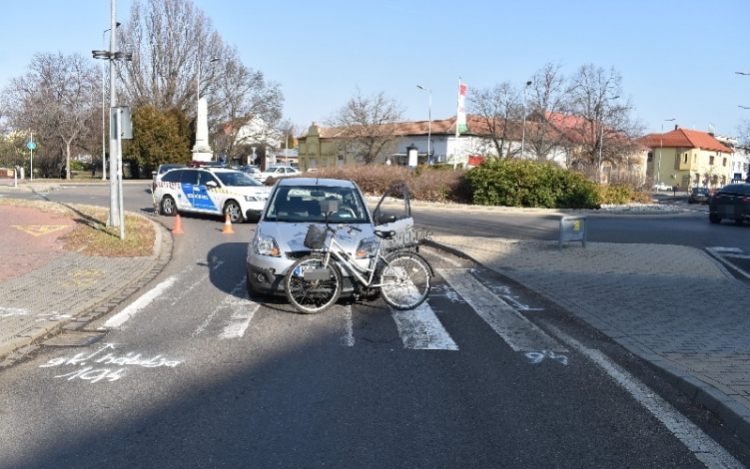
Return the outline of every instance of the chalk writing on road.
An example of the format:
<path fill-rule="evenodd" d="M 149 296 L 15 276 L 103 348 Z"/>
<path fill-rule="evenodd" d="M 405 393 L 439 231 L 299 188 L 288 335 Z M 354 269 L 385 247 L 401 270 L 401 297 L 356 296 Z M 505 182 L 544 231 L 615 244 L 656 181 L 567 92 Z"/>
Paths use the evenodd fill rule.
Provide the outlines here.
<path fill-rule="evenodd" d="M 547 358 L 559 361 L 561 363 L 564 365 L 568 365 L 568 359 L 566 355 L 557 354 L 552 351 L 548 351 L 544 351 L 534 352 L 526 352 L 524 355 L 530 360 L 532 364 L 537 364 L 542 362 Z"/>
<path fill-rule="evenodd" d="M 53 376 L 57 379 L 74 380 L 78 379 L 88 381 L 92 383 L 103 381 L 111 382 L 116 381 L 124 377 L 128 368 L 157 368 L 164 367 L 173 368 L 183 362 L 179 360 L 171 360 L 159 355 L 151 357 L 143 356 L 139 353 L 129 352 L 123 355 L 116 353 L 114 344 L 105 344 L 102 348 L 92 353 L 79 353 L 73 356 L 53 358 L 39 368 L 74 367 L 78 368 L 70 372 Z"/>

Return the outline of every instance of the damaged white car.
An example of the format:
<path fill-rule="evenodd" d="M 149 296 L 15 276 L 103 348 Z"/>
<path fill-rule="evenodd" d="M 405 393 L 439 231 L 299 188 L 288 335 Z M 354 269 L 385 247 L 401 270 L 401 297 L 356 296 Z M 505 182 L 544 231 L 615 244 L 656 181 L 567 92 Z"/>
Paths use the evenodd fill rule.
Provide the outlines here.
<path fill-rule="evenodd" d="M 348 255 L 359 265 L 366 267 L 370 259 L 373 243 L 386 243 L 385 250 L 393 249 L 416 248 L 417 242 L 414 233 L 407 189 L 403 186 L 394 186 L 383 197 L 372 214 L 367 207 L 363 194 L 354 182 L 346 180 L 311 178 L 281 179 L 276 183 L 258 222 L 254 236 L 248 245 L 247 260 L 247 290 L 251 298 L 263 294 L 284 295 L 283 281 L 288 270 L 297 259 L 310 254 L 310 250 L 304 244 L 309 225 L 316 224 L 323 228 L 326 220 L 320 209 L 322 201 L 336 200 L 337 212 L 328 214 L 328 223 L 341 223 L 355 226 L 361 230 L 347 233 L 340 233 L 337 239 Z M 365 296 L 371 293 L 359 291 L 358 283 L 352 280 L 352 273 L 345 268 L 341 268 L 344 282 L 342 296 Z M 396 235 L 390 240 L 381 240 L 375 236 L 376 227 L 380 230 L 395 231 Z"/>

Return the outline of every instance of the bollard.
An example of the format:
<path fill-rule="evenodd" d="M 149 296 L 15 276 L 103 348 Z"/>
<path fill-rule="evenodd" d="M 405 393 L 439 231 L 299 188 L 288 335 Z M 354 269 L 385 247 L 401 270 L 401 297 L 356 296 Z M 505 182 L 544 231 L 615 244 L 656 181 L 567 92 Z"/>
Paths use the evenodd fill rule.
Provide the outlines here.
<path fill-rule="evenodd" d="M 568 216 L 560 218 L 560 230 L 559 235 L 558 250 L 562 250 L 563 244 L 566 241 L 582 241 L 582 247 L 586 248 L 587 226 L 587 220 L 585 215 L 581 215 L 579 216 Z"/>

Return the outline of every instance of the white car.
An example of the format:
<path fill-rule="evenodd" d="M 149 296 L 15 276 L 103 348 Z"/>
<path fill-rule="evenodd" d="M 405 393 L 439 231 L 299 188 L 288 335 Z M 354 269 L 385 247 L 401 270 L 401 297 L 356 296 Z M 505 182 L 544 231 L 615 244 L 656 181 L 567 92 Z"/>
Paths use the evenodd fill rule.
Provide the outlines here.
<path fill-rule="evenodd" d="M 654 190 L 658 192 L 660 190 L 668 191 L 672 191 L 673 187 L 669 185 L 668 185 L 662 181 L 652 186 L 652 190 Z"/>
<path fill-rule="evenodd" d="M 182 212 L 202 213 L 229 216 L 232 223 L 257 220 L 265 205 L 271 190 L 241 171 L 217 168 L 178 168 L 166 172 L 156 184 L 154 196 L 162 214 L 172 216 Z"/>
<path fill-rule="evenodd" d="M 364 268 L 368 266 L 377 243 L 381 243 L 386 251 L 414 248 L 417 244 L 406 186 L 397 185 L 387 191 L 371 215 L 360 188 L 354 182 L 346 180 L 311 178 L 280 179 L 275 185 L 248 247 L 247 260 L 247 283 L 248 293 L 251 298 L 266 294 L 284 296 L 283 280 L 289 269 L 299 257 L 311 253 L 304 243 L 309 224 L 314 224 L 323 230 L 327 220 L 333 223 L 343 223 L 358 226 L 358 231 L 336 238 L 355 263 Z M 342 273 L 346 278 L 343 295 L 366 294 L 358 289 L 362 286 L 350 279 L 353 275 L 350 270 L 342 267 Z M 339 210 L 335 213 L 326 215 L 322 209 L 321 203 L 336 199 Z M 397 234 L 389 240 L 381 240 L 375 236 L 375 229 L 386 231 L 393 231 Z"/>
<path fill-rule="evenodd" d="M 298 170 L 290 166 L 281 166 L 277 166 L 269 167 L 258 175 L 256 177 L 260 182 L 264 182 L 271 177 L 275 179 L 286 177 L 293 176 L 301 175 L 302 173 Z"/>

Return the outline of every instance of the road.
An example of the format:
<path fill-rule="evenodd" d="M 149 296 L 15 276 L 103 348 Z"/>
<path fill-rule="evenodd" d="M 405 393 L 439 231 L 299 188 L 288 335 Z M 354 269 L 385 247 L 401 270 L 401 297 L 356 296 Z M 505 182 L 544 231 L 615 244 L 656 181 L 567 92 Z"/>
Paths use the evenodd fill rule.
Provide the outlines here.
<path fill-rule="evenodd" d="M 244 283 L 244 255 L 255 225 L 234 225 L 235 235 L 222 235 L 222 219 L 183 216 L 184 235 L 176 236 L 172 263 L 129 302 L 88 327 L 108 331 L 103 339 L 88 347 L 46 347 L 30 359 L 0 373 L 0 467 L 29 468 L 355 467 L 359 468 L 618 467 L 658 468 L 739 467 L 750 462 L 748 449 L 723 431 L 720 424 L 630 354 L 543 298 L 473 263 L 432 248 L 422 250 L 439 275 L 427 307 L 407 314 L 391 311 L 383 302 L 341 303 L 322 315 L 296 315 L 283 299 L 248 300 Z M 467 212 L 462 220 L 442 210 L 414 210 L 418 224 L 448 233 L 470 226 L 478 232 L 556 239 L 556 217 L 510 214 L 497 220 Z M 640 222 L 592 218 L 592 238 L 635 237 L 638 242 L 670 236 L 696 243 L 690 231 L 710 230 L 708 223 L 696 217 L 651 218 Z M 47 199 L 70 203 L 108 204 L 107 191 L 99 187 L 75 187 L 49 193 Z M 126 186 L 125 205 L 130 210 L 151 210 L 147 184 Z M 721 243 L 742 245 L 747 230 L 724 225 Z M 514 334 L 505 333 L 493 311 L 504 303 Z M 662 396 L 655 410 L 645 408 L 637 396 Z M 171 228 L 172 219 L 158 219 Z"/>

